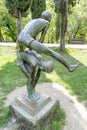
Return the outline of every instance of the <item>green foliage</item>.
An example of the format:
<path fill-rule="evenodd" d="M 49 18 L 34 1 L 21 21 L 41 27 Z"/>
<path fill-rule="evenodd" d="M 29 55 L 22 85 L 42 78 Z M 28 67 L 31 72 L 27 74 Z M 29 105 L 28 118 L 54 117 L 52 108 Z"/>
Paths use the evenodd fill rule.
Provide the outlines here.
<path fill-rule="evenodd" d="M 50 124 L 48 124 L 45 126 L 44 127 L 42 130 L 62 130 L 62 127 L 65 123 L 65 114 L 63 109 L 59 107 L 54 111 L 53 115 L 53 119 L 52 117 Z"/>
<path fill-rule="evenodd" d="M 55 25 L 56 29 L 55 31 L 56 35 L 55 33 L 56 41 L 57 44 L 60 37 L 60 33 L 61 23 L 60 14 L 58 13 L 56 17 Z"/>
<path fill-rule="evenodd" d="M 54 0 L 55 9 L 55 13 L 59 13 L 60 4 L 60 0 Z"/>
<path fill-rule="evenodd" d="M 86 40 L 87 38 L 87 33 L 86 35 L 87 30 L 86 26 L 87 28 L 87 2 L 84 1 L 83 3 L 83 0 L 80 0 L 78 4 L 75 4 L 77 5 L 73 8 L 74 9 L 70 11 L 72 12 L 69 16 L 68 31 L 68 35 L 66 35 L 70 37 L 68 38 L 74 38 L 72 37 L 78 38 L 82 38 Z"/>
<path fill-rule="evenodd" d="M 0 114 L 0 127 L 2 123 L 4 126 L 7 122 L 8 124 L 9 117 L 10 119 L 10 115 L 9 108 L 7 107 L 0 107 L 0 111 L 2 111 L 4 112 Z"/>
<path fill-rule="evenodd" d="M 55 24 L 56 28 L 56 39 L 57 43 L 60 35 L 60 27 L 61 29 L 61 50 L 64 50 L 64 45 L 65 43 L 64 44 L 65 38 L 65 37 L 67 29 L 67 21 L 68 23 L 67 16 L 69 11 L 70 13 L 70 8 L 74 6 L 75 6 L 76 2 L 76 0 L 69 0 L 68 2 L 65 0 L 66 1 L 62 0 L 53 0 L 54 2 L 55 13 L 58 14 L 56 16 L 56 20 Z M 59 15 L 60 17 L 61 15 L 61 21 L 59 20 L 58 22 L 58 19 L 60 19 Z M 63 40 L 63 44 L 62 42 Z"/>
<path fill-rule="evenodd" d="M 45 0 L 32 0 L 31 7 L 32 19 L 33 19 L 41 17 L 41 13 L 46 9 L 46 4 Z"/>
<path fill-rule="evenodd" d="M 69 6 L 70 4 L 73 8 L 75 6 L 77 2 L 80 2 L 77 0 L 69 0 Z"/>
<path fill-rule="evenodd" d="M 21 12 L 21 15 L 24 16 L 26 16 L 28 12 L 27 12 L 29 8 L 31 0 L 20 0 L 22 1 L 18 0 L 5 0 L 6 6 L 8 9 L 9 13 L 13 16 L 17 18 L 18 16 L 19 18 L 18 14 L 18 10 L 22 11 Z"/>
<path fill-rule="evenodd" d="M 55 12 L 58 13 L 61 11 L 66 10 L 63 8 L 67 7 L 64 5 L 66 4 L 66 0 L 65 1 L 63 0 L 53 0 L 55 5 Z M 75 6 L 77 1 L 78 0 L 68 0 L 68 7 L 69 5 L 68 9 Z"/>
<path fill-rule="evenodd" d="M 16 34 L 17 36 L 16 32 L 17 26 L 16 28 L 16 23 L 15 19 L 11 17 L 7 14 L 4 15 L 7 15 L 3 17 L 3 23 L 2 27 L 3 25 L 2 29 L 2 33 L 4 37 L 5 40 L 6 38 L 6 41 L 10 41 L 8 40 L 12 41 L 16 41 Z"/>
<path fill-rule="evenodd" d="M 55 43 L 56 39 L 55 41 L 55 18 L 56 16 L 54 10 L 53 11 L 54 6 L 52 0 L 48 1 L 46 1 L 46 10 L 49 10 L 50 11 L 52 15 L 52 19 L 50 25 L 50 26 L 45 37 L 45 38 L 44 42 L 49 43 Z"/>
<path fill-rule="evenodd" d="M 71 38 L 75 37 L 79 38 L 83 38 L 87 41 L 87 9 L 87 2 L 82 0 L 77 1 L 77 5 L 76 2 L 73 0 L 69 0 L 69 4 L 68 8 L 69 13 L 68 18 L 67 34 L 66 37 L 67 41 Z M 8 11 L 6 7 L 5 6 L 4 1 L 6 2 L 6 0 L 1 0 L 0 1 L 0 41 L 15 41 L 16 39 L 17 31 L 16 20 L 8 14 Z M 61 18 L 56 15 L 59 15 L 59 2 L 61 0 L 54 0 L 55 2 L 54 4 L 53 0 L 47 0 L 46 3 L 46 10 L 49 10 L 52 14 L 52 20 L 48 31 L 44 41 L 49 43 L 53 43 L 57 42 L 58 44 L 57 38 L 60 38 L 59 34 L 60 30 L 59 27 L 60 29 L 61 20 L 57 20 Z M 23 0 L 19 3 L 18 1 L 18 5 L 20 5 L 20 9 L 23 8 L 25 13 L 22 12 L 23 15 L 28 13 L 28 9 L 26 12 L 24 8 L 24 4 L 21 3 L 24 2 L 25 2 L 25 5 L 27 4 L 27 0 Z M 25 18 L 23 18 L 23 28 L 25 24 L 31 20 L 30 15 L 26 15 L 28 16 Z M 8 3 L 13 1 L 14 4 L 8 4 L 9 11 L 10 10 L 13 8 L 9 6 L 13 5 L 11 6 L 15 5 L 18 0 L 14 3 L 14 0 L 7 0 L 8 2 Z M 37 11 L 35 19 L 36 18 L 39 11 L 40 11 L 40 8 L 39 5 Z M 15 12 L 14 8 L 16 8 L 16 5 L 13 9 L 13 14 L 12 14 L 14 17 L 14 12 Z M 41 3 L 44 3 L 44 0 L 41 0 Z M 35 0 L 35 2 L 36 4 L 37 0 Z M 32 0 L 32 4 L 33 2 L 34 0 Z M 37 16 L 40 16 L 41 12 L 40 14 Z M 29 0 L 30 3 L 31 0 Z M 17 14 L 17 9 L 16 12 Z M 56 3 L 57 1 L 58 3 Z M 73 9 L 72 7 L 73 5 Z M 74 6 L 75 5 L 77 6 Z M 33 9 L 34 11 L 34 8 Z"/>
<path fill-rule="evenodd" d="M 1 41 L 10 41 L 8 40 L 12 41 L 16 41 L 16 28 L 17 30 L 16 26 L 16 22 L 14 18 L 13 18 L 9 15 L 4 3 L 4 1 L 0 1 L 0 11 L 1 9 L 0 14 L 0 32 L 2 36 L 2 38 L 0 38 Z"/>

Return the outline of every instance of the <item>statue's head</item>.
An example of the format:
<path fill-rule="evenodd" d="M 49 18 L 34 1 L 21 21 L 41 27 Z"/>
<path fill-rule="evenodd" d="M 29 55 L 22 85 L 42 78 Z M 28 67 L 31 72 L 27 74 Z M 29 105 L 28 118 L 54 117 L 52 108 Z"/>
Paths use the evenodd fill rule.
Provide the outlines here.
<path fill-rule="evenodd" d="M 52 17 L 51 13 L 48 11 L 43 11 L 41 15 L 41 19 L 42 18 L 50 22 Z"/>

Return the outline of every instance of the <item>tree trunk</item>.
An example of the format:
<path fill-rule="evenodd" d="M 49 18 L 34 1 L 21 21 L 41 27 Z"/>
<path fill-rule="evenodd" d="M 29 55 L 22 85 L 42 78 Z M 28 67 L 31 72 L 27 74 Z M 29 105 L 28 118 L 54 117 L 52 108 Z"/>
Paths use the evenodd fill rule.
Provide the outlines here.
<path fill-rule="evenodd" d="M 68 0 L 66 0 L 66 1 L 62 9 L 63 9 L 65 10 L 61 10 L 61 20 L 62 18 L 61 25 L 61 35 L 60 48 L 61 51 L 64 51 L 65 49 L 66 36 L 67 26 L 67 21 L 68 7 Z"/>
<path fill-rule="evenodd" d="M 17 22 L 17 37 L 21 31 L 22 27 L 22 20 L 21 11 L 22 10 L 18 9 L 18 13 Z M 16 46 L 17 52 L 18 54 L 20 49 L 18 42 L 17 43 L 17 48 Z"/>
<path fill-rule="evenodd" d="M 66 18 L 62 13 L 61 20 L 62 18 L 61 25 L 61 35 L 60 46 L 60 50 L 63 51 L 65 50 L 65 19 L 66 21 L 65 17 Z"/>
<path fill-rule="evenodd" d="M 18 31 L 17 29 L 17 35 L 21 32 L 22 26 L 22 21 L 21 12 L 19 8 L 18 10 L 18 14 L 17 23 L 17 27 Z"/>
<path fill-rule="evenodd" d="M 80 21 L 78 24 L 78 26 L 75 33 L 74 34 L 73 38 L 75 38 L 79 30 L 81 23 Z"/>
<path fill-rule="evenodd" d="M 0 40 L 1 42 L 5 40 L 4 39 L 2 33 L 1 32 L 1 28 L 0 30 Z"/>
<path fill-rule="evenodd" d="M 56 29 L 55 36 L 56 42 L 57 44 L 60 37 L 60 31 L 61 25 L 60 18 L 61 20 L 60 15 L 58 12 L 56 15 L 56 20 L 55 25 Z"/>

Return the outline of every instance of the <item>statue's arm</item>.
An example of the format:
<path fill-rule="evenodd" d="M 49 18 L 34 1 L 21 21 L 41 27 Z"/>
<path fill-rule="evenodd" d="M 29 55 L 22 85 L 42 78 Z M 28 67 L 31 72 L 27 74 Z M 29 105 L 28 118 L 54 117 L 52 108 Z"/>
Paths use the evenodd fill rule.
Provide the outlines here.
<path fill-rule="evenodd" d="M 30 74 L 26 69 L 24 65 L 25 64 L 21 64 L 20 66 L 19 64 L 19 67 L 23 73 L 27 78 L 30 78 L 32 76 Z"/>
<path fill-rule="evenodd" d="M 43 31 L 42 30 L 41 38 L 40 38 L 39 42 L 43 43 L 45 36 L 50 24 L 47 24 L 47 25 Z"/>

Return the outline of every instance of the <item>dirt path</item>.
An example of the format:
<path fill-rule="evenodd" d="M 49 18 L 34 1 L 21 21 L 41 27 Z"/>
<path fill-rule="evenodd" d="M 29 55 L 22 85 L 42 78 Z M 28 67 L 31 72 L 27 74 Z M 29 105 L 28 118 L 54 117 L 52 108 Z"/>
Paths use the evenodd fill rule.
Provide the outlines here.
<path fill-rule="evenodd" d="M 49 84 L 42 84 L 41 89 L 41 91 L 43 91 L 47 93 L 51 96 L 53 96 L 53 97 L 58 99 L 60 101 L 61 107 L 65 110 L 66 116 L 66 123 L 63 129 L 64 130 L 87 130 L 87 111 L 83 105 L 79 102 L 77 100 L 75 96 L 71 96 L 65 88 L 60 85 L 59 85 L 55 83 L 51 83 L 53 84 L 47 83 Z M 40 87 L 41 86 L 37 87 L 40 88 Z"/>
<path fill-rule="evenodd" d="M 60 101 L 61 107 L 65 110 L 66 118 L 66 123 L 63 129 L 64 130 L 87 130 L 87 111 L 83 105 L 79 102 L 77 100 L 75 96 L 73 96 L 69 95 L 68 91 L 63 87 L 60 85 L 56 83 L 42 83 L 44 84 L 37 85 L 36 89 L 42 93 L 42 92 L 46 93 L 52 97 L 52 98 L 57 99 Z M 23 93 L 25 89 L 25 87 L 21 87 L 23 88 L 18 88 L 14 91 L 9 94 L 7 99 L 5 103 L 5 105 L 9 105 L 15 98 L 16 97 L 21 93 Z M 18 130 L 14 127 L 13 127 L 11 122 L 6 126 L 8 127 L 0 129 L 1 130 Z"/>

